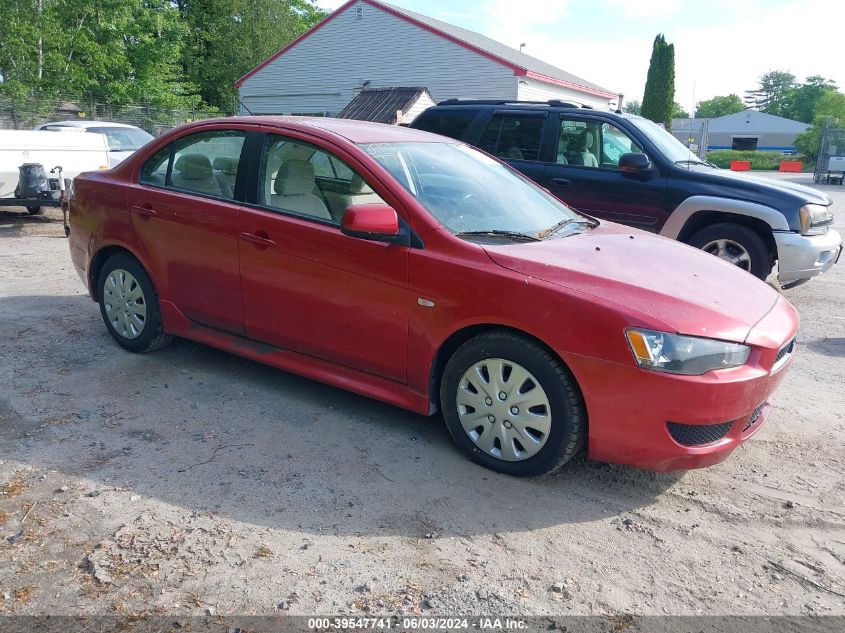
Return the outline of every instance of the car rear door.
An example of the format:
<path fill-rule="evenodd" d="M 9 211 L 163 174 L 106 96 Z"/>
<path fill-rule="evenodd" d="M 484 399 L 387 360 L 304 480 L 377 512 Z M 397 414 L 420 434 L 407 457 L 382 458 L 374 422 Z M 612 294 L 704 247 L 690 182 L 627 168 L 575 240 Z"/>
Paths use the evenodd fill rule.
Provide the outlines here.
<path fill-rule="evenodd" d="M 666 177 L 655 168 L 647 174 L 627 174 L 618 169 L 619 158 L 625 153 L 643 151 L 639 144 L 624 130 L 614 124 L 596 117 L 559 112 L 554 126 L 553 141 L 556 148 L 553 159 L 545 166 L 543 183 L 557 197 L 574 208 L 597 217 L 634 226 L 645 230 L 656 231 L 665 221 Z"/>
<path fill-rule="evenodd" d="M 184 315 L 197 323 L 240 334 L 244 332 L 244 319 L 239 270 L 238 216 L 240 212 L 238 187 L 232 186 L 214 166 L 217 159 L 224 158 L 240 163 L 248 132 L 241 129 L 213 129 L 189 134 L 174 141 L 146 161 L 136 182 L 128 191 L 127 204 L 133 227 L 151 261 L 161 299 L 173 302 Z"/>
<path fill-rule="evenodd" d="M 550 113 L 546 110 L 529 111 L 523 110 L 505 110 L 495 111 L 488 119 L 476 139 L 471 142 L 481 149 L 503 160 L 533 180 L 545 186 L 544 179 L 545 164 L 549 159 L 549 148 L 543 144 L 546 129 Z"/>
<path fill-rule="evenodd" d="M 268 134 L 254 162 L 246 204 L 239 218 L 240 260 L 247 337 L 398 381 L 406 381 L 409 307 L 408 268 L 409 247 L 401 244 L 370 241 L 345 236 L 340 230 L 339 214 L 332 212 L 333 205 L 318 186 L 315 172 L 329 160 L 350 177 L 356 172 L 351 162 L 337 154 L 337 148 L 328 148 L 301 134 L 292 132 L 288 135 Z M 367 196 L 379 194 L 397 208 L 381 184 L 368 181 L 375 191 Z"/>

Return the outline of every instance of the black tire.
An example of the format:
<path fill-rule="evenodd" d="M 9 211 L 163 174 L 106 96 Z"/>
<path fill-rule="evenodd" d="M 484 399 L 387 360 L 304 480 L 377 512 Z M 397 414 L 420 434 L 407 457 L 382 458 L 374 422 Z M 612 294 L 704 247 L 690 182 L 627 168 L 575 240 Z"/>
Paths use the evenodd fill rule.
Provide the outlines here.
<path fill-rule="evenodd" d="M 458 447 L 472 460 L 492 470 L 515 476 L 535 476 L 553 473 L 561 468 L 585 447 L 587 433 L 587 413 L 581 394 L 574 378 L 566 367 L 542 345 L 529 338 L 504 330 L 493 330 L 471 339 L 458 348 L 447 363 L 440 385 L 441 408 L 448 429 Z M 458 389 L 465 372 L 478 362 L 494 358 L 500 358 L 520 365 L 535 377 L 546 394 L 550 405 L 551 426 L 545 443 L 537 453 L 521 461 L 507 461 L 489 454 L 476 445 L 460 422 L 457 400 Z"/>
<path fill-rule="evenodd" d="M 40 206 L 30 206 L 26 207 L 27 210 L 30 215 L 40 215 L 44 212 L 44 208 Z"/>
<path fill-rule="evenodd" d="M 729 240 L 738 244 L 747 252 L 751 260 L 748 272 L 762 280 L 766 279 L 771 272 L 773 264 L 773 254 L 762 237 L 752 228 L 736 223 L 725 222 L 712 225 L 700 230 L 688 240 L 688 244 L 700 249 L 718 240 Z"/>
<path fill-rule="evenodd" d="M 148 275 L 141 264 L 131 255 L 124 253 L 119 253 L 110 257 L 103 266 L 99 274 L 97 290 L 101 314 L 108 330 L 117 343 L 129 351 L 136 353 L 145 353 L 155 351 L 164 347 L 172 341 L 172 336 L 164 332 L 157 293 Z M 135 338 L 128 338 L 120 333 L 111 322 L 107 313 L 106 300 L 107 293 L 105 286 L 111 274 L 119 269 L 129 272 L 135 279 L 142 292 L 143 303 L 146 307 L 146 315 L 140 334 Z"/>

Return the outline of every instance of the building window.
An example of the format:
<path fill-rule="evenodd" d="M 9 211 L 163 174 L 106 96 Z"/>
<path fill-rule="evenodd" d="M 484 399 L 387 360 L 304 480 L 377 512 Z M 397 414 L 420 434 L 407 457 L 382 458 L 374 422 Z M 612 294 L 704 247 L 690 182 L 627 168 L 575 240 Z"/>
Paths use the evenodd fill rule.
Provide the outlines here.
<path fill-rule="evenodd" d="M 732 140 L 732 149 L 740 151 L 756 151 L 758 147 L 758 137 L 734 137 Z"/>

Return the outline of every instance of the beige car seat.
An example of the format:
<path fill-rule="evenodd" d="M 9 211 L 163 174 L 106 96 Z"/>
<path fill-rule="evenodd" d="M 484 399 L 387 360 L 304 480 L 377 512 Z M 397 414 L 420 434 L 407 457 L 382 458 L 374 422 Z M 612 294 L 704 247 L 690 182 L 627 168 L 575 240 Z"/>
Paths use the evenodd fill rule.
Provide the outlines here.
<path fill-rule="evenodd" d="M 174 164 L 172 179 L 173 186 L 181 189 L 218 196 L 224 195 L 221 187 L 214 175 L 211 162 L 207 156 L 197 153 L 182 154 Z"/>
<path fill-rule="evenodd" d="M 582 165 L 590 167 L 599 167 L 599 166 L 596 156 L 590 151 L 593 144 L 593 136 L 589 133 L 585 133 L 580 140 L 580 156 Z"/>
<path fill-rule="evenodd" d="M 347 208 L 351 205 L 355 204 L 382 203 L 383 201 L 366 183 L 362 177 L 357 174 L 353 174 L 349 186 L 349 194 L 344 194 L 327 191 L 325 193 L 330 209 L 331 214 L 336 221 L 340 221 Z"/>
<path fill-rule="evenodd" d="M 270 204 L 274 207 L 322 219 L 333 220 L 322 198 L 314 194 L 316 184 L 313 164 L 303 160 L 288 160 L 279 168 L 274 185 L 274 193 L 271 197 Z"/>
<path fill-rule="evenodd" d="M 212 164 L 214 170 L 218 173 L 214 175 L 228 187 L 227 197 L 232 198 L 235 187 L 238 168 L 239 163 L 239 159 L 230 157 L 216 157 Z"/>

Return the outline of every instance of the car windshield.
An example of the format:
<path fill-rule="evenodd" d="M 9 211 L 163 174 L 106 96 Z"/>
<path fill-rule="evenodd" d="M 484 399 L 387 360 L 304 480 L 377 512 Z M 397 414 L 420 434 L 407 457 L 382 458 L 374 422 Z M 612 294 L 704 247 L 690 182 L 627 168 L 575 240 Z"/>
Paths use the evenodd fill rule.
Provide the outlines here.
<path fill-rule="evenodd" d="M 104 127 L 92 127 L 87 129 L 88 132 L 106 135 L 110 151 L 134 151 L 139 149 L 148 142 L 154 138 L 152 135 L 140 129 L 128 128 Z"/>
<path fill-rule="evenodd" d="M 688 162 L 705 164 L 686 146 L 664 129 L 655 123 L 647 119 L 641 118 L 633 118 L 628 120 L 643 133 L 657 148 L 660 152 L 668 161 L 675 162 Z"/>
<path fill-rule="evenodd" d="M 377 161 L 439 222 L 454 234 L 486 233 L 491 237 L 504 239 L 515 238 L 539 239 L 550 236 L 565 225 L 582 228 L 583 217 L 527 179 L 486 155 L 465 145 L 454 143 L 408 142 L 365 144 L 361 147 Z"/>

